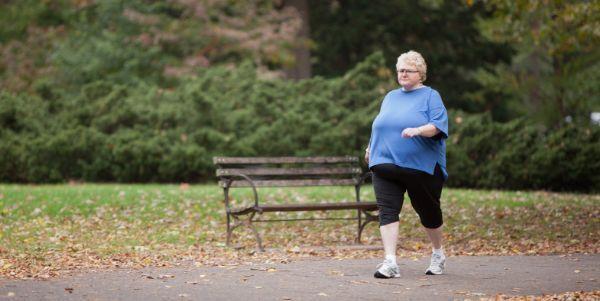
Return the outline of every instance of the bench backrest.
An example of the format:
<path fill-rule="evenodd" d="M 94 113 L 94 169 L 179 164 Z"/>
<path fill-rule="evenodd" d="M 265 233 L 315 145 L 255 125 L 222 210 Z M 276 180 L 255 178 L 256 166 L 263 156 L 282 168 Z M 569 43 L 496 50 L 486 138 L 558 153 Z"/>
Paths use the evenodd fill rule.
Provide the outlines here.
<path fill-rule="evenodd" d="M 348 156 L 338 157 L 214 157 L 213 162 L 217 166 L 216 175 L 219 179 L 219 185 L 223 187 L 249 187 L 253 185 L 257 187 L 309 186 L 353 186 L 357 184 L 362 171 L 360 167 L 358 157 Z"/>

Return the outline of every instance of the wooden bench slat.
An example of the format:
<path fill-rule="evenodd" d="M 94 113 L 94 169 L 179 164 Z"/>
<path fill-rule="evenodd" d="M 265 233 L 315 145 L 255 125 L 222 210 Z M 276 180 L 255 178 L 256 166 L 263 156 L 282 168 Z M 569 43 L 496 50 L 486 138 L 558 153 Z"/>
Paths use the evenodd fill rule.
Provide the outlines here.
<path fill-rule="evenodd" d="M 350 156 L 324 157 L 320 156 L 320 157 L 213 157 L 213 163 L 218 165 L 221 164 L 275 164 L 298 163 L 314 163 L 318 164 L 333 163 L 358 163 L 358 157 Z"/>
<path fill-rule="evenodd" d="M 377 209 L 377 206 L 375 202 L 344 202 L 342 203 L 324 203 L 302 204 L 284 204 L 262 205 L 260 206 L 261 210 L 266 212 L 275 211 L 306 211 L 329 210 L 358 209 Z"/>
<path fill-rule="evenodd" d="M 262 205 L 257 208 L 255 207 L 240 208 L 230 211 L 234 214 L 246 214 L 253 211 L 272 212 L 281 212 L 304 211 L 336 210 L 359 209 L 370 211 L 378 210 L 376 202 L 344 202 L 342 203 L 321 203 L 299 204 L 282 204 Z"/>
<path fill-rule="evenodd" d="M 253 181 L 256 187 L 290 187 L 313 186 L 351 186 L 356 185 L 356 181 L 353 179 L 305 179 L 301 180 L 257 180 Z M 251 187 L 250 182 L 243 180 L 235 180 L 231 183 L 230 187 Z M 225 187 L 225 181 L 219 181 L 219 185 L 222 187 Z"/>
<path fill-rule="evenodd" d="M 255 175 L 275 175 L 273 176 L 282 175 L 337 175 L 352 174 L 354 175 L 359 174 L 363 171 L 359 168 L 351 167 L 317 167 L 313 168 L 239 168 L 221 169 L 217 169 L 216 173 L 217 177 L 230 175 L 243 174 L 248 176 Z"/>

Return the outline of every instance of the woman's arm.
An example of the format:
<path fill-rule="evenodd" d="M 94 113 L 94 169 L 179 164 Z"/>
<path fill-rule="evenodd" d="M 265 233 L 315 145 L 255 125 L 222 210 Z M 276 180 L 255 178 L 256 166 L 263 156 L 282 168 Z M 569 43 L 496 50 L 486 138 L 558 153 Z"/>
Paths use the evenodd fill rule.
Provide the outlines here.
<path fill-rule="evenodd" d="M 441 131 L 432 124 L 427 124 L 416 128 L 407 128 L 403 130 L 402 135 L 403 138 L 411 138 L 415 136 L 421 136 L 429 138 L 435 136 Z"/>

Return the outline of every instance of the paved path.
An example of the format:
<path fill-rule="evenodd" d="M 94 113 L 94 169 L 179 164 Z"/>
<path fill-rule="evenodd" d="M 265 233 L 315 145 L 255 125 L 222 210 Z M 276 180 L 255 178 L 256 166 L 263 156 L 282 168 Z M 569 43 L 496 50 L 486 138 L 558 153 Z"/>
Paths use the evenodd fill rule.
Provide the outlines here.
<path fill-rule="evenodd" d="M 467 299 L 476 300 L 484 296 L 493 296 L 499 293 L 514 295 L 538 295 L 582 290 L 587 291 L 600 290 L 600 254 L 590 255 L 550 256 L 516 256 L 494 257 L 490 256 L 452 257 L 448 259 L 447 274 L 439 276 L 425 276 L 423 272 L 428 263 L 428 258 L 417 259 L 399 258 L 402 278 L 386 280 L 374 279 L 372 275 L 378 260 L 371 259 L 357 260 L 353 259 L 339 260 L 316 259 L 296 261 L 286 264 L 259 264 L 224 267 L 195 267 L 191 265 L 174 268 L 150 268 L 138 270 L 121 270 L 84 273 L 59 279 L 43 281 L 20 281 L 0 279 L 0 300 L 241 300 L 460 300 Z"/>

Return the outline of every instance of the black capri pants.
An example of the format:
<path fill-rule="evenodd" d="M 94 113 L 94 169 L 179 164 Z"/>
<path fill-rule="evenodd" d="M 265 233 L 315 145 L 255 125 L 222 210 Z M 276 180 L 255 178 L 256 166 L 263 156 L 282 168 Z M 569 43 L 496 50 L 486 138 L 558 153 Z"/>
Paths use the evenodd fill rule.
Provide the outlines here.
<path fill-rule="evenodd" d="M 407 191 L 413 207 L 419 216 L 422 225 L 427 228 L 439 228 L 443 223 L 442 213 L 440 205 L 440 199 L 444 181 L 443 175 L 440 167 L 437 163 L 433 175 L 414 169 L 400 167 L 394 164 L 387 164 L 379 164 L 371 167 L 373 184 L 377 203 L 379 210 L 379 216 L 380 226 L 382 226 L 399 221 L 399 215 L 401 211 L 404 199 L 405 192 Z"/>

